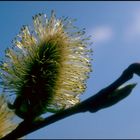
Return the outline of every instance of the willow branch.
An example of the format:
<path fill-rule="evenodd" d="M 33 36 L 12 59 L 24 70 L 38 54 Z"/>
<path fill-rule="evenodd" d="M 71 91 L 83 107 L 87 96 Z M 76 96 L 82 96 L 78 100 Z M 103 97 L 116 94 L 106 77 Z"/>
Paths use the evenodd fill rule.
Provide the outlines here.
<path fill-rule="evenodd" d="M 115 90 L 120 86 L 129 80 L 133 77 L 133 74 L 138 74 L 136 75 L 140 76 L 140 63 L 133 63 L 125 70 L 124 71 L 120 77 L 110 85 L 107 87 L 103 89 L 96 94 L 82 102 L 72 107 L 55 114 L 44 119 L 39 121 L 34 122 L 30 122 L 26 120 L 25 120 L 18 125 L 18 127 L 6 136 L 1 139 L 3 140 L 12 139 L 16 139 L 22 137 L 39 129 L 46 126 L 58 121 L 65 118 L 75 114 L 78 113 L 80 113 L 88 111 L 93 113 L 105 107 L 106 106 L 108 107 L 116 103 L 122 99 L 126 97 L 127 96 L 123 96 L 121 97 L 123 98 L 114 100 L 114 103 L 110 105 L 108 105 L 108 103 L 110 99 L 108 98 L 112 93 Z"/>

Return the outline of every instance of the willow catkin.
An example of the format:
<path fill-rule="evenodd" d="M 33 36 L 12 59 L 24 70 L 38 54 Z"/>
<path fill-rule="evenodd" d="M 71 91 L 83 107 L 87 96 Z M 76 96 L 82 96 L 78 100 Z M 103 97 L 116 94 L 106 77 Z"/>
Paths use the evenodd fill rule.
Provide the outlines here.
<path fill-rule="evenodd" d="M 7 107 L 7 103 L 4 95 L 0 94 L 0 138 L 2 138 L 4 136 L 9 133 L 16 128 L 17 124 L 15 123 L 14 123 L 13 119 L 15 116 L 14 112 L 8 109 L 10 108 Z"/>
<path fill-rule="evenodd" d="M 49 112 L 56 112 L 62 109 L 68 108 L 80 102 L 79 95 L 85 91 L 86 87 L 86 80 L 91 70 L 91 57 L 90 59 L 91 51 L 89 48 L 89 38 L 85 36 L 84 30 L 80 30 L 74 27 L 71 19 L 67 18 L 63 18 L 57 19 L 53 11 L 49 19 L 45 14 L 38 14 L 33 17 L 33 25 L 32 29 L 28 26 L 23 26 L 20 32 L 17 36 L 13 42 L 13 48 L 6 49 L 6 58 L 1 64 L 1 82 L 6 92 L 12 92 L 16 95 L 16 99 L 13 107 L 15 110 L 17 115 L 23 118 L 31 116 L 31 114 L 35 116 L 41 115 L 42 113 Z"/>

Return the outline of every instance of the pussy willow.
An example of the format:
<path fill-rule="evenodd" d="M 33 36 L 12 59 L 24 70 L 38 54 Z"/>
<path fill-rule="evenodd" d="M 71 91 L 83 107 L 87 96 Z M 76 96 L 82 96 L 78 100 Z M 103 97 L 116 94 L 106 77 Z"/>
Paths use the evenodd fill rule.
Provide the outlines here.
<path fill-rule="evenodd" d="M 13 119 L 15 115 L 13 111 L 9 110 L 7 106 L 7 103 L 4 96 L 2 95 L 0 95 L 0 138 L 1 138 L 7 134 L 14 129 L 15 129 L 16 125 L 16 124 L 13 123 L 12 119 Z"/>
<path fill-rule="evenodd" d="M 23 118 L 28 117 L 32 114 L 35 116 L 41 115 L 42 113 L 49 112 L 56 112 L 70 107 L 78 103 L 79 103 L 79 95 L 85 91 L 86 85 L 85 81 L 88 77 L 91 70 L 91 57 L 90 59 L 91 52 L 89 48 L 89 38 L 85 36 L 84 30 L 80 30 L 73 26 L 72 20 L 68 18 L 63 18 L 57 19 L 53 10 L 49 19 L 45 14 L 38 14 L 33 17 L 33 26 L 23 26 L 20 32 L 17 36 L 13 41 L 13 47 L 6 50 L 6 56 L 5 60 L 1 64 L 1 82 L 3 86 L 5 92 L 10 93 L 14 93 L 16 97 L 12 107 L 14 108 L 17 115 Z"/>

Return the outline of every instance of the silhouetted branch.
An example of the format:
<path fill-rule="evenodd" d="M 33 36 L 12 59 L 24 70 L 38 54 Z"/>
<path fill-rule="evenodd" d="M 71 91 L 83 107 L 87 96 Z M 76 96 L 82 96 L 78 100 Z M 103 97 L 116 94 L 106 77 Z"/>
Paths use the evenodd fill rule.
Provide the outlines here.
<path fill-rule="evenodd" d="M 127 94 L 121 95 L 117 95 L 120 97 L 113 97 L 112 95 L 115 90 L 127 81 L 131 79 L 133 76 L 133 74 L 136 74 L 140 76 L 140 63 L 133 63 L 127 68 L 117 80 L 107 87 L 103 89 L 96 94 L 82 102 L 72 107 L 55 114 L 44 119 L 39 121 L 34 122 L 30 122 L 26 120 L 25 120 L 19 124 L 19 126 L 9 134 L 6 136 L 2 138 L 2 140 L 13 139 L 11 140 L 16 139 L 22 137 L 30 133 L 43 127 L 51 124 L 55 122 L 65 118 L 74 114 L 88 111 L 91 112 L 95 112 L 103 108 L 111 106 L 115 104 L 127 96 L 129 95 Z"/>

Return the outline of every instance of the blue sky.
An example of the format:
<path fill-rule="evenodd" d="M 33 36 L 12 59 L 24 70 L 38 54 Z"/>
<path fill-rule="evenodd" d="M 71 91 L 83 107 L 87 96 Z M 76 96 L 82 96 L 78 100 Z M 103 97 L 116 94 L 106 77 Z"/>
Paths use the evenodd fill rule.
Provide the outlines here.
<path fill-rule="evenodd" d="M 56 13 L 57 17 L 66 16 L 77 19 L 75 25 L 81 28 L 86 28 L 86 35 L 92 35 L 93 46 L 92 44 L 93 52 L 93 71 L 90 75 L 90 77 L 87 82 L 87 88 L 85 93 L 81 97 L 81 101 L 91 96 L 96 93 L 101 89 L 107 86 L 117 78 L 119 77 L 124 69 L 128 67 L 129 64 L 140 61 L 140 2 L 129 2 L 125 1 L 107 2 L 91 2 L 81 1 L 57 2 L 53 1 L 43 2 L 4 2 L 0 2 L 0 59 L 2 59 L 4 55 L 4 51 L 6 48 L 11 46 L 11 42 L 19 31 L 22 25 L 32 24 L 32 16 L 39 13 L 45 13 L 48 15 L 50 15 L 51 10 L 54 9 Z M 57 138 L 80 138 L 78 139 L 85 138 L 140 138 L 140 125 L 139 121 L 140 115 L 140 101 L 140 77 L 136 76 L 128 83 L 138 82 L 138 84 L 133 91 L 132 94 L 122 101 L 115 105 L 109 108 L 101 110 L 96 113 L 81 113 L 52 124 L 26 136 L 26 138 L 48 138 L 46 139 Z"/>

